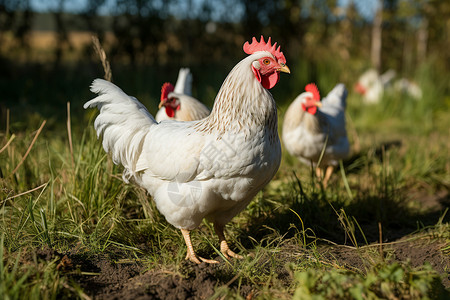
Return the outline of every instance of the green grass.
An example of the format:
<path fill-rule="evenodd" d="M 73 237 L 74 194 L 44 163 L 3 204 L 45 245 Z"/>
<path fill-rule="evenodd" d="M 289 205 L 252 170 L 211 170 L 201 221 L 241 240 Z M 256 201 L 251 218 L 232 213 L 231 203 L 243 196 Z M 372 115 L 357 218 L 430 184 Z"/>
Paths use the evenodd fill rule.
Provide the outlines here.
<path fill-rule="evenodd" d="M 284 151 L 281 168 L 273 180 L 228 227 L 228 235 L 233 246 L 247 256 L 241 261 L 230 260 L 218 266 L 214 274 L 221 284 L 216 286 L 213 298 L 230 297 L 239 298 L 249 285 L 252 293 L 260 298 L 305 299 L 349 298 L 363 299 L 390 298 L 424 298 L 437 299 L 446 293 L 437 272 L 428 265 L 414 266 L 408 262 L 398 262 L 378 250 L 379 237 L 392 242 L 400 238 L 437 241 L 442 241 L 441 252 L 449 255 L 449 213 L 424 206 L 419 200 L 450 189 L 450 165 L 448 131 L 450 127 L 450 106 L 441 81 L 426 77 L 431 71 L 426 66 L 418 71 L 426 96 L 421 102 L 388 94 L 379 105 L 362 107 L 359 97 L 350 92 L 348 114 L 353 118 L 348 127 L 355 128 L 361 149 L 352 159 L 343 162 L 332 178 L 330 186 L 325 190 L 312 175 L 312 171 Z M 196 274 L 184 266 L 185 246 L 180 232 L 167 223 L 144 190 L 121 181 L 121 171 L 104 152 L 92 126 L 94 111 L 74 118 L 70 127 L 72 135 L 70 144 L 67 130 L 59 118 L 48 118 L 41 132 L 37 131 L 45 119 L 40 115 L 30 113 L 26 124 L 12 112 L 8 129 L 0 131 L 0 232 L 0 293 L 7 299 L 54 299 L 68 297 L 84 298 L 88 297 L 71 273 L 60 267 L 61 256 L 72 251 L 85 258 L 107 256 L 113 261 L 137 261 L 147 270 L 161 269 L 189 278 Z M 201 256 L 217 257 L 218 242 L 211 224 L 205 222 L 193 235 L 194 246 Z M 355 268 L 327 255 L 327 249 L 338 245 L 354 250 L 356 256 L 364 257 L 364 264 Z M 35 249 L 51 249 L 57 253 L 47 260 Z M 402 144 L 389 147 L 382 145 L 397 140 Z M 54 110 L 65 111 L 64 104 Z M 323 85 L 331 81 L 325 77 Z"/>
<path fill-rule="evenodd" d="M 399 297 L 412 299 L 435 298 L 444 298 L 446 294 L 444 289 L 439 284 L 439 278 L 433 271 L 430 265 L 425 265 L 421 268 L 413 269 L 409 266 L 402 266 L 395 263 L 391 264 L 377 265 L 370 269 L 364 276 L 347 270 L 340 270 L 338 269 L 322 271 L 324 270 L 311 269 L 304 271 L 295 273 L 296 282 L 298 286 L 295 290 L 293 299 L 375 299 L 379 298 L 386 299 L 391 299 Z"/>

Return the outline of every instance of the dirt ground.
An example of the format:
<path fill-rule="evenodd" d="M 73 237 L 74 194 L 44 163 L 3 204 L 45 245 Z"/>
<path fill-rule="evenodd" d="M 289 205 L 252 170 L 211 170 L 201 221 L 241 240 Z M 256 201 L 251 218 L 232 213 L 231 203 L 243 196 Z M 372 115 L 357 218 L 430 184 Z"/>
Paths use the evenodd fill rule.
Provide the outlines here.
<path fill-rule="evenodd" d="M 226 286 L 237 291 L 246 299 L 251 299 L 258 294 L 254 284 L 239 280 L 239 271 L 234 270 L 226 263 L 215 265 L 202 264 L 198 265 L 185 260 L 180 266 L 170 268 L 163 265 L 149 270 L 142 262 L 130 259 L 118 252 L 115 258 L 104 255 L 92 256 L 88 257 L 75 247 L 66 253 L 59 253 L 50 248 L 34 249 L 35 255 L 30 251 L 26 251 L 22 258 L 22 263 L 32 263 L 35 258 L 47 261 L 57 260 L 57 268 L 62 274 L 81 287 L 86 295 L 92 299 L 169 299 L 207 299 L 213 295 L 218 287 Z M 358 272 L 363 272 L 376 259 L 382 259 L 392 262 L 396 261 L 409 262 L 412 267 L 422 266 L 427 261 L 441 276 L 443 284 L 448 290 L 450 286 L 450 275 L 448 271 L 450 264 L 450 255 L 442 251 L 448 244 L 448 240 L 434 236 L 430 236 L 423 232 L 413 235 L 404 233 L 402 227 L 396 232 L 391 229 L 390 236 L 395 238 L 389 239 L 383 239 L 383 245 L 375 244 L 358 248 L 341 245 L 319 244 L 316 251 L 322 255 L 321 259 L 332 265 L 336 264 Z M 303 257 L 311 257 L 310 251 L 300 247 L 298 243 L 293 239 L 283 244 L 272 260 L 276 262 L 277 278 L 287 287 L 293 282 L 292 273 L 286 267 L 289 262 L 297 262 Z M 448 207 L 449 193 L 438 193 L 434 196 L 414 195 L 420 197 L 426 206 L 437 209 Z M 247 255 L 252 255 L 254 249 L 248 249 Z M 219 262 L 221 257 L 215 257 Z M 260 260 L 263 265 L 265 260 Z"/>
<path fill-rule="evenodd" d="M 158 269 L 146 270 L 142 263 L 135 261 L 116 261 L 106 256 L 87 257 L 76 253 L 61 254 L 49 248 L 35 250 L 37 257 L 47 261 L 58 258 L 58 269 L 81 287 L 86 295 L 93 299 L 206 299 L 214 294 L 216 288 L 225 285 L 233 289 L 239 289 L 240 294 L 245 298 L 250 299 L 258 293 L 251 284 L 241 283 L 238 288 L 237 274 L 227 264 L 211 265 L 206 264 L 196 265 L 187 261 L 183 262 L 178 270 Z M 445 241 L 437 239 L 419 238 L 411 240 L 411 236 L 406 240 L 400 240 L 382 246 L 383 257 L 391 261 L 405 261 L 409 260 L 412 266 L 421 266 L 426 261 L 440 274 L 445 287 L 450 289 L 450 276 L 444 268 L 450 265 L 450 257 L 441 251 Z M 374 257 L 373 251 L 379 251 L 379 245 L 364 247 L 357 249 L 346 246 L 324 246 L 319 246 L 319 251 L 328 262 L 335 262 L 349 269 L 362 271 L 367 265 L 367 261 Z M 288 262 L 305 255 L 307 250 L 301 248 L 294 243 L 286 243 L 277 255 L 279 264 L 277 277 L 288 286 L 292 280 L 291 274 L 285 267 Z M 27 255 L 23 260 L 32 260 L 31 255 Z"/>

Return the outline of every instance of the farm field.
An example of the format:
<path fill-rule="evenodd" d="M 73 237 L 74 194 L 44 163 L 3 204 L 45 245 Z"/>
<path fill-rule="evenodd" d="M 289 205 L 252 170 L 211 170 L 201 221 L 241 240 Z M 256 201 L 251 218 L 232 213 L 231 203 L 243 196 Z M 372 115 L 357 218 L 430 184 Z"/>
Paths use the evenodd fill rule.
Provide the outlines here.
<path fill-rule="evenodd" d="M 85 73 L 66 70 L 26 82 L 21 98 L 3 104 L 0 131 L 0 293 L 9 299 L 54 299 L 69 298 L 92 299 L 187 299 L 265 298 L 296 299 L 377 299 L 444 299 L 450 296 L 450 214 L 448 210 L 450 203 L 450 97 L 443 92 L 445 78 L 436 78 L 426 65 L 418 73 L 424 92 L 423 99 L 416 101 L 398 93 L 387 94 L 379 104 L 364 106 L 348 81 L 348 122 L 347 127 L 352 144 L 352 156 L 335 171 L 328 187 L 324 189 L 314 176 L 312 170 L 284 151 L 281 166 L 275 177 L 227 227 L 231 247 L 245 257 L 241 260 L 225 260 L 219 255 L 217 238 L 212 225 L 205 221 L 193 234 L 193 243 L 200 256 L 220 260 L 218 265 L 197 265 L 185 260 L 186 247 L 179 231 L 166 222 L 144 190 L 122 181 L 120 167 L 115 165 L 102 148 L 93 129 L 94 110 L 82 111 L 82 104 L 93 96 L 88 88 L 92 79 L 103 76 L 101 70 L 91 66 L 79 66 Z M 135 72 L 127 68 L 115 72 L 115 83 L 142 101 L 152 113 L 156 112 L 159 84 L 144 85 L 158 76 L 158 70 Z M 279 104 L 279 125 L 289 103 L 304 86 L 297 89 L 287 84 L 274 88 L 273 93 Z M 212 100 L 227 71 L 211 76 L 217 83 L 208 86 L 201 76 L 197 76 L 199 98 Z M 59 100 L 45 101 L 45 94 L 54 86 Z M 9 82 L 11 88 L 21 86 L 18 80 Z M 169 76 L 175 76 L 177 69 L 173 67 Z M 291 80 L 284 76 L 280 82 Z M 323 85 L 324 90 L 333 86 Z"/>

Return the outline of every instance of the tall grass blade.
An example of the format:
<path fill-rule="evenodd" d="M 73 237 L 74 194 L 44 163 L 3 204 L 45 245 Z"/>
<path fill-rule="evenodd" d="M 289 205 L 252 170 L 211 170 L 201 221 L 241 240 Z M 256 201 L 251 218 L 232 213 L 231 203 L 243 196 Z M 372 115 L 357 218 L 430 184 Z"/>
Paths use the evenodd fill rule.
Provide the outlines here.
<path fill-rule="evenodd" d="M 345 188 L 350 199 L 353 200 L 353 196 L 346 176 L 342 160 L 339 160 L 340 169 L 341 173 Z"/>
<path fill-rule="evenodd" d="M 70 102 L 67 102 L 67 129 L 69 144 L 70 154 L 72 166 L 72 169 L 74 166 L 74 160 L 73 147 L 72 138 L 71 121 Z"/>
<path fill-rule="evenodd" d="M 16 137 L 15 134 L 12 134 L 12 135 L 6 144 L 0 149 L 0 153 L 2 153 L 10 144 L 15 138 Z"/>
<path fill-rule="evenodd" d="M 33 146 L 41 132 L 46 123 L 46 120 L 44 120 L 39 128 L 36 133 L 30 145 L 27 150 L 22 159 L 10 175 L 11 176 L 13 176 L 25 160 L 29 154 Z"/>
<path fill-rule="evenodd" d="M 44 210 L 41 207 L 40 212 L 41 219 L 41 223 L 43 230 L 43 235 L 46 242 L 49 247 L 51 247 L 51 242 L 49 232 L 46 215 Z"/>

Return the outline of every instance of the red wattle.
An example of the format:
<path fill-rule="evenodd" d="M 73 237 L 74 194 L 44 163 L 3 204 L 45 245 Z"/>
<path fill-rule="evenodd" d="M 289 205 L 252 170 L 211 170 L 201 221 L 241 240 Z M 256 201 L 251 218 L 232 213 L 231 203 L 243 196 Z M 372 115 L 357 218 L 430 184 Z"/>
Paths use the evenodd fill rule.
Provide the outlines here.
<path fill-rule="evenodd" d="M 302 102 L 302 109 L 313 115 L 317 112 L 317 106 L 312 106 L 306 107 Z"/>
<path fill-rule="evenodd" d="M 165 108 L 166 114 L 169 116 L 167 117 L 173 118 L 175 114 L 175 113 L 172 107 L 168 106 L 166 106 Z"/>
<path fill-rule="evenodd" d="M 261 75 L 258 69 L 256 69 L 252 64 L 252 70 L 257 80 L 261 83 L 264 88 L 269 89 L 273 88 L 279 80 L 279 74 L 278 72 L 274 72 L 269 75 Z"/>
<path fill-rule="evenodd" d="M 261 84 L 262 84 L 264 88 L 269 89 L 273 88 L 277 83 L 279 80 L 279 74 L 278 72 L 274 72 L 268 75 L 263 75 L 262 77 Z"/>

